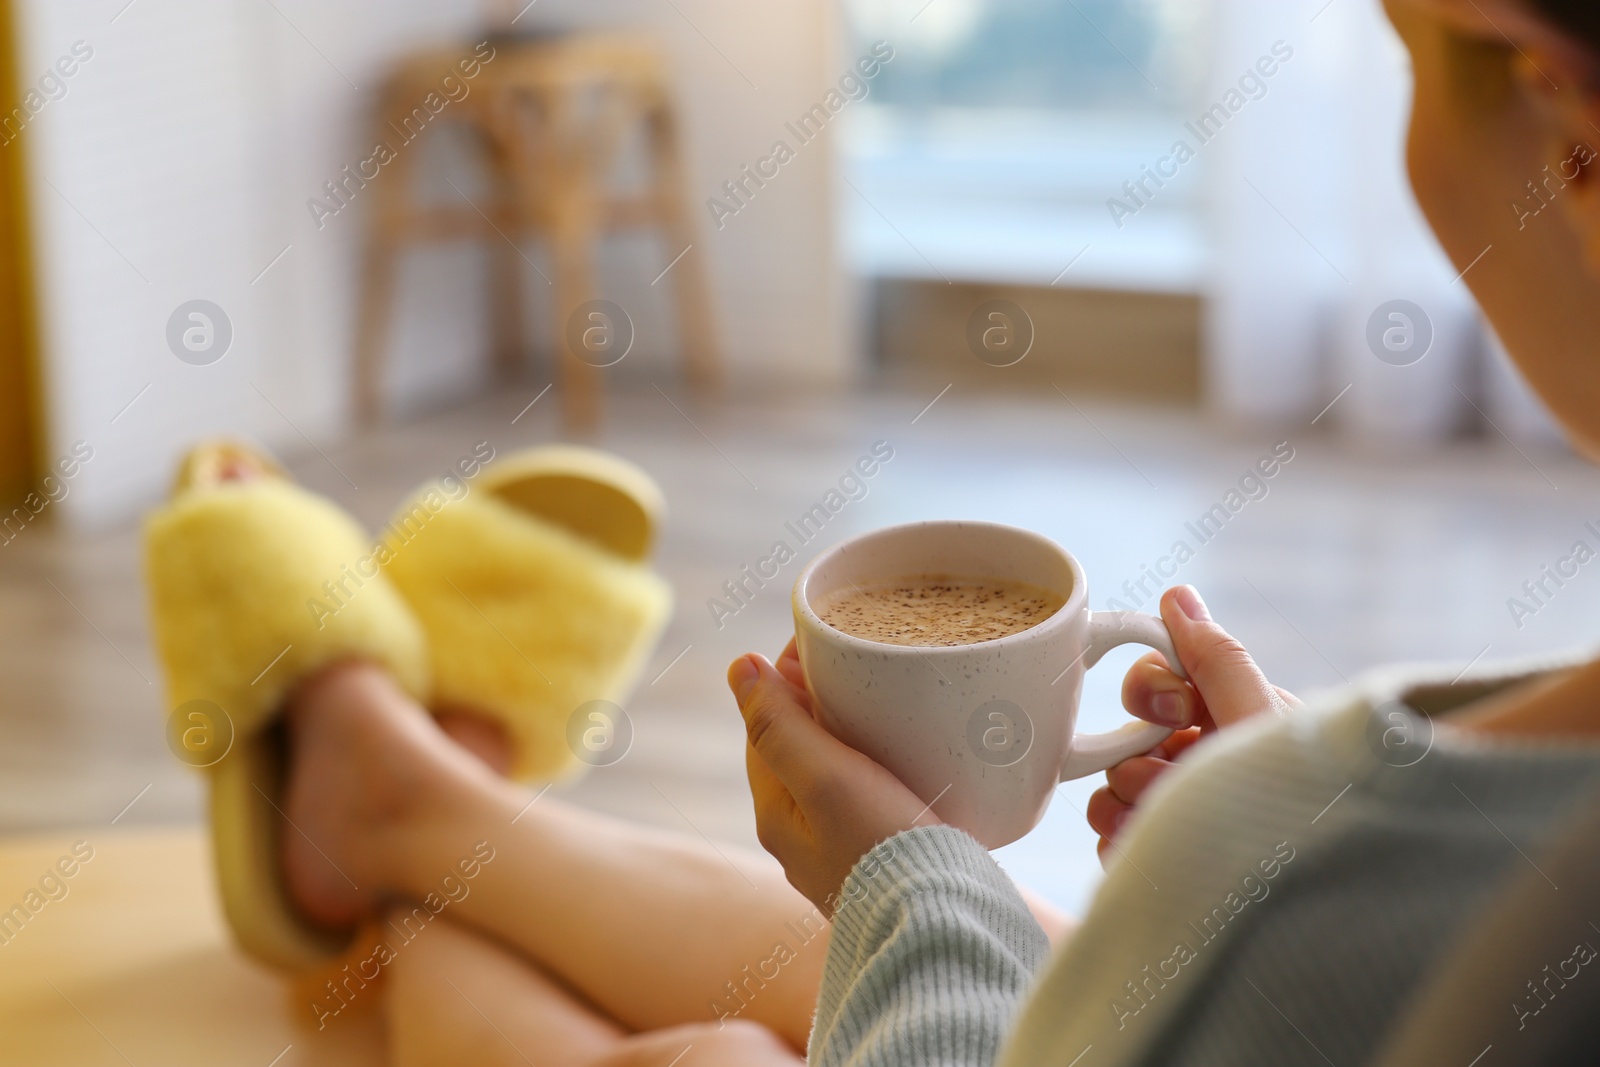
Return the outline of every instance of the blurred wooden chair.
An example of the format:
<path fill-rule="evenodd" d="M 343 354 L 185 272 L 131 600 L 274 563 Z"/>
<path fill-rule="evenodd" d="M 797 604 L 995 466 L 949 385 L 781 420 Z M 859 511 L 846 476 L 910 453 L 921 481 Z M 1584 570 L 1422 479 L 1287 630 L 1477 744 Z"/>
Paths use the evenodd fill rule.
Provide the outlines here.
<path fill-rule="evenodd" d="M 493 57 L 469 80 L 457 66 L 472 50 L 459 48 L 416 54 L 400 64 L 383 89 L 375 123 L 380 144 L 419 135 L 434 121 L 449 121 L 474 131 L 483 145 L 488 192 L 476 200 L 460 190 L 455 202 L 422 202 L 414 186 L 415 150 L 408 142 L 396 149 L 373 188 L 357 335 L 355 397 L 360 421 L 371 423 L 383 415 L 383 379 L 398 262 L 414 243 L 473 239 L 486 241 L 492 254 L 488 295 L 496 368 L 504 376 L 524 359 L 521 252 L 516 242 L 533 235 L 544 239 L 550 251 L 553 314 L 547 334 L 560 367 L 567 428 L 592 428 L 600 411 L 600 369 L 621 358 L 615 347 L 632 339 L 604 310 L 579 312 L 598 297 L 594 262 L 599 241 L 610 231 L 654 227 L 663 239 L 665 273 L 672 273 L 680 346 L 690 382 L 706 387 L 717 377 L 719 357 L 703 254 L 695 254 L 696 230 L 690 218 L 676 118 L 660 53 L 648 42 L 624 35 L 578 34 L 548 37 L 490 37 Z M 630 135 L 642 132 L 650 171 L 642 190 L 616 188 L 617 163 Z M 450 73 L 470 90 L 431 117 L 424 102 L 430 93 L 443 100 L 442 79 Z"/>

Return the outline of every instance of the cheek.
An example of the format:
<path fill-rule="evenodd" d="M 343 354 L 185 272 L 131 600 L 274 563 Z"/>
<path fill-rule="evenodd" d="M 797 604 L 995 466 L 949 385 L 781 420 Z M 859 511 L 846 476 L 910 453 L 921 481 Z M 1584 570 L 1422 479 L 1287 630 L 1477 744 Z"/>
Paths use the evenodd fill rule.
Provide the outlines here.
<path fill-rule="evenodd" d="M 1455 153 L 1443 131 L 1447 128 L 1436 96 L 1432 98 L 1419 78 L 1405 138 L 1405 165 L 1410 184 L 1420 206 L 1430 222 L 1434 222 L 1434 211 L 1451 187 L 1450 175 L 1455 163 Z"/>

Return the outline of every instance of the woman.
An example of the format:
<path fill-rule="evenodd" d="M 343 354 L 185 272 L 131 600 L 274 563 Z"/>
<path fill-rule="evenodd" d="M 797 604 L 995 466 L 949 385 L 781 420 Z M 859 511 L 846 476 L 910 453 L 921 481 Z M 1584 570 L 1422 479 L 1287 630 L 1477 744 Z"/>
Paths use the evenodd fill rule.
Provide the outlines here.
<path fill-rule="evenodd" d="M 882 768 L 830 738 L 812 720 L 793 656 L 736 660 L 728 675 L 750 731 L 749 770 L 761 837 L 798 893 L 761 861 L 530 799 L 455 745 L 377 669 L 354 664 L 323 674 L 301 689 L 290 711 L 293 758 L 283 863 L 298 907 L 326 925 L 350 925 L 391 899 L 422 895 L 482 840 L 496 855 L 460 902 L 388 963 L 390 1038 L 398 1062 L 689 1065 L 798 1063 L 808 1041 L 812 1064 L 1358 1063 L 1370 1060 L 1492 887 L 1526 861 L 1523 849 L 1581 802 L 1600 769 L 1600 662 L 1416 678 L 1377 676 L 1318 709 L 1295 712 L 1187 588 L 1168 592 L 1161 605 L 1192 686 L 1150 656 L 1130 671 L 1123 698 L 1134 715 L 1188 727 L 1161 752 L 1116 767 L 1089 810 L 1110 857 L 1108 876 L 1080 930 L 1024 899 L 978 846 L 956 830 L 931 824 L 923 804 Z M 1390 13 L 1413 55 L 1416 90 L 1409 156 L 1418 200 L 1510 352 L 1580 448 L 1600 457 L 1600 192 L 1585 166 L 1557 194 L 1559 218 L 1519 219 L 1526 183 L 1600 140 L 1600 12 L 1579 0 L 1390 0 Z M 1224 734 L 1186 753 L 1198 735 L 1225 728 Z M 842 901 L 830 927 L 818 916 Z"/>

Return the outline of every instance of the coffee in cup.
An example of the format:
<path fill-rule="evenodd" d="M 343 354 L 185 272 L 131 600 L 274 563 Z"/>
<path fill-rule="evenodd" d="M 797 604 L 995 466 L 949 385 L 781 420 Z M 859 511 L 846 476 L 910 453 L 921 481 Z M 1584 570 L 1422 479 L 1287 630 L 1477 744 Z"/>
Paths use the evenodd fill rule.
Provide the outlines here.
<path fill-rule="evenodd" d="M 834 628 L 866 640 L 902 646 L 947 646 L 971 644 L 1011 636 L 1044 621 L 1065 605 L 1065 598 L 1044 587 L 1013 579 L 963 577 L 947 575 L 919 575 L 859 585 L 847 585 L 819 599 L 814 605 L 819 618 Z"/>

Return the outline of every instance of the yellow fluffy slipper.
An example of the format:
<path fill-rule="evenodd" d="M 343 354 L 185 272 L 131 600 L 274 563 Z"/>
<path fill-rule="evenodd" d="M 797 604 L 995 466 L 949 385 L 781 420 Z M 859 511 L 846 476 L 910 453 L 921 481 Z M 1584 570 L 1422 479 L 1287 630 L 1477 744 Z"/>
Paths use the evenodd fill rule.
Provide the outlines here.
<path fill-rule="evenodd" d="M 609 721 L 582 710 L 593 701 L 620 702 L 635 682 L 671 611 L 671 590 L 647 565 L 663 505 L 660 490 L 643 471 L 609 454 L 577 447 L 557 446 L 524 451 L 486 464 L 472 480 L 451 479 L 424 487 L 403 505 L 383 533 L 383 568 L 426 631 L 430 652 L 434 705 L 476 709 L 500 720 L 511 738 L 514 777 L 555 778 L 620 755 L 605 748 L 622 740 L 606 730 Z"/>
<path fill-rule="evenodd" d="M 420 701 L 430 693 L 424 632 L 396 590 L 375 571 L 336 613 L 319 613 L 310 606 L 342 583 L 350 589 L 349 570 L 372 556 L 372 538 L 335 505 L 293 485 L 273 462 L 241 445 L 218 441 L 196 448 L 184 463 L 171 499 L 145 522 L 145 565 L 156 646 L 165 671 L 170 715 L 167 741 L 179 758 L 208 772 L 214 860 L 225 913 L 241 947 L 264 962 L 290 969 L 309 968 L 340 950 L 349 937 L 319 930 L 300 919 L 287 895 L 279 866 L 283 738 L 278 726 L 285 697 L 296 682 L 339 660 L 360 657 L 380 663 Z"/>

